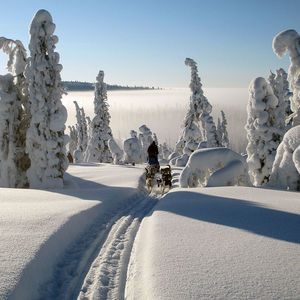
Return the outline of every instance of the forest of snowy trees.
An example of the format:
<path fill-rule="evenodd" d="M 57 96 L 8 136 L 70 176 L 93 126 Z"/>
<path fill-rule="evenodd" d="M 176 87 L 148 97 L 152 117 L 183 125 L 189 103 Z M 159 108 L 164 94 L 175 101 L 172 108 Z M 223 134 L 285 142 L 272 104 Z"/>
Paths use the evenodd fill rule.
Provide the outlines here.
<path fill-rule="evenodd" d="M 65 174 L 69 163 L 76 162 L 127 164 L 142 164 L 147 162 L 147 148 L 153 140 L 158 145 L 160 162 L 183 168 L 180 180 L 182 187 L 226 185 L 242 185 L 269 186 L 300 191 L 300 37 L 295 30 L 284 31 L 275 36 L 273 42 L 273 50 L 280 58 L 289 52 L 290 57 L 290 67 L 287 74 L 283 69 L 274 70 L 267 79 L 260 77 L 254 78 L 249 84 L 249 100 L 247 110 L 248 116 L 246 126 L 248 143 L 246 153 L 237 153 L 230 149 L 230 138 L 227 131 L 227 120 L 224 111 L 220 111 L 216 123 L 212 116 L 212 106 L 204 93 L 196 62 L 190 58 L 185 58 L 185 65 L 191 69 L 190 89 L 191 93 L 189 107 L 184 118 L 178 140 L 173 150 L 165 141 L 158 141 L 157 136 L 147 125 L 143 124 L 136 130 L 132 129 L 128 134 L 128 139 L 121 142 L 115 140 L 110 125 L 110 115 L 107 94 L 107 86 L 104 80 L 104 71 L 100 70 L 93 85 L 94 93 L 94 116 L 89 118 L 75 100 L 77 123 L 69 127 L 67 136 L 65 125 L 67 118 L 67 112 L 61 101 L 65 89 L 60 74 L 62 66 L 59 62 L 59 54 L 54 50 L 59 39 L 54 35 L 55 25 L 49 12 L 40 9 L 34 17 L 30 25 L 30 41 L 28 55 L 21 41 L 0 37 L 0 49 L 9 56 L 7 66 L 8 74 L 0 76 L 0 186 L 16 188 L 44 188 L 63 187 Z"/>

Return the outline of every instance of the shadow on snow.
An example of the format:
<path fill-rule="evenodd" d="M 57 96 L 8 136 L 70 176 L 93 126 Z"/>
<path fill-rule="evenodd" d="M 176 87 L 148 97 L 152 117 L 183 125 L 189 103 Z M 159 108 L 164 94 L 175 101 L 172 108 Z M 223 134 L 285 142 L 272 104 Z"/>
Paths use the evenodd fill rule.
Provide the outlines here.
<path fill-rule="evenodd" d="M 183 191 L 178 191 L 165 196 L 164 201 L 161 201 L 155 209 L 158 210 L 170 212 L 175 214 L 194 219 L 244 230 L 267 237 L 293 243 L 300 243 L 300 215 L 288 212 L 286 212 L 260 206 L 256 203 L 232 198 L 228 198 L 198 193 Z"/>

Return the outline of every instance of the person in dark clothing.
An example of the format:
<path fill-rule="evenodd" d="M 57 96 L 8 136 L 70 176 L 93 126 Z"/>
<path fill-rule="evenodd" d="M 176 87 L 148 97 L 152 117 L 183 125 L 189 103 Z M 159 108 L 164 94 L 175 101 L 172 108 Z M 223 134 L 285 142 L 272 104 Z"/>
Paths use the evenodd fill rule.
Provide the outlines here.
<path fill-rule="evenodd" d="M 159 165 L 158 158 L 158 148 L 155 142 L 156 141 L 153 141 L 148 148 L 147 152 L 148 154 L 148 161 L 149 165 Z"/>

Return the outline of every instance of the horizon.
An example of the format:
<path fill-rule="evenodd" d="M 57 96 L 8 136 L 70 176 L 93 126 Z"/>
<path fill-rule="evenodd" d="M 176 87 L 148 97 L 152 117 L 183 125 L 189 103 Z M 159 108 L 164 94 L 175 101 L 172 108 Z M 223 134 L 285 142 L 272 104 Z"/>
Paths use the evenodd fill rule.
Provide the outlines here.
<path fill-rule="evenodd" d="M 204 88 L 247 88 L 254 77 L 267 77 L 270 70 L 274 71 L 281 67 L 288 71 L 289 61 L 288 54 L 280 60 L 272 51 L 272 41 L 275 35 L 286 29 L 298 29 L 297 13 L 300 7 L 300 1 L 290 0 L 284 2 L 277 0 L 254 1 L 248 2 L 234 0 L 226 1 L 217 0 L 211 1 L 190 0 L 186 2 L 166 0 L 162 3 L 156 0 L 145 3 L 135 0 L 128 3 L 117 0 L 112 3 L 92 0 L 85 1 L 84 5 L 79 1 L 75 1 L 70 5 L 56 0 L 49 3 L 32 0 L 25 3 L 19 0 L 12 3 L 5 3 L 6 9 L 0 12 L 1 37 L 21 40 L 27 50 L 29 41 L 28 30 L 32 18 L 39 9 L 45 9 L 49 11 L 56 26 L 55 34 L 59 39 L 56 50 L 60 55 L 60 63 L 64 66 L 61 75 L 63 81 L 79 81 L 94 82 L 99 70 L 104 70 L 106 83 L 118 85 L 181 88 L 188 87 L 190 80 L 190 68 L 184 65 L 185 58 L 190 57 L 197 62 L 199 75 Z M 6 73 L 4 63 L 5 55 L 0 55 L 0 74 Z"/>

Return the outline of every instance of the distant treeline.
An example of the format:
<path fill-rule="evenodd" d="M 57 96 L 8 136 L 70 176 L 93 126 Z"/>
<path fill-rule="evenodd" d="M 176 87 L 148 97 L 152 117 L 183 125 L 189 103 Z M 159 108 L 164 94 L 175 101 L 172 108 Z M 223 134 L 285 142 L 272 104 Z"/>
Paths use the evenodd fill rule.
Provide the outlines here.
<path fill-rule="evenodd" d="M 87 91 L 94 90 L 94 83 L 87 82 L 73 81 L 63 81 L 63 83 L 68 91 Z M 160 88 L 150 87 L 146 87 L 136 86 L 132 87 L 128 86 L 112 85 L 107 84 L 107 90 L 147 90 L 158 89 Z"/>

